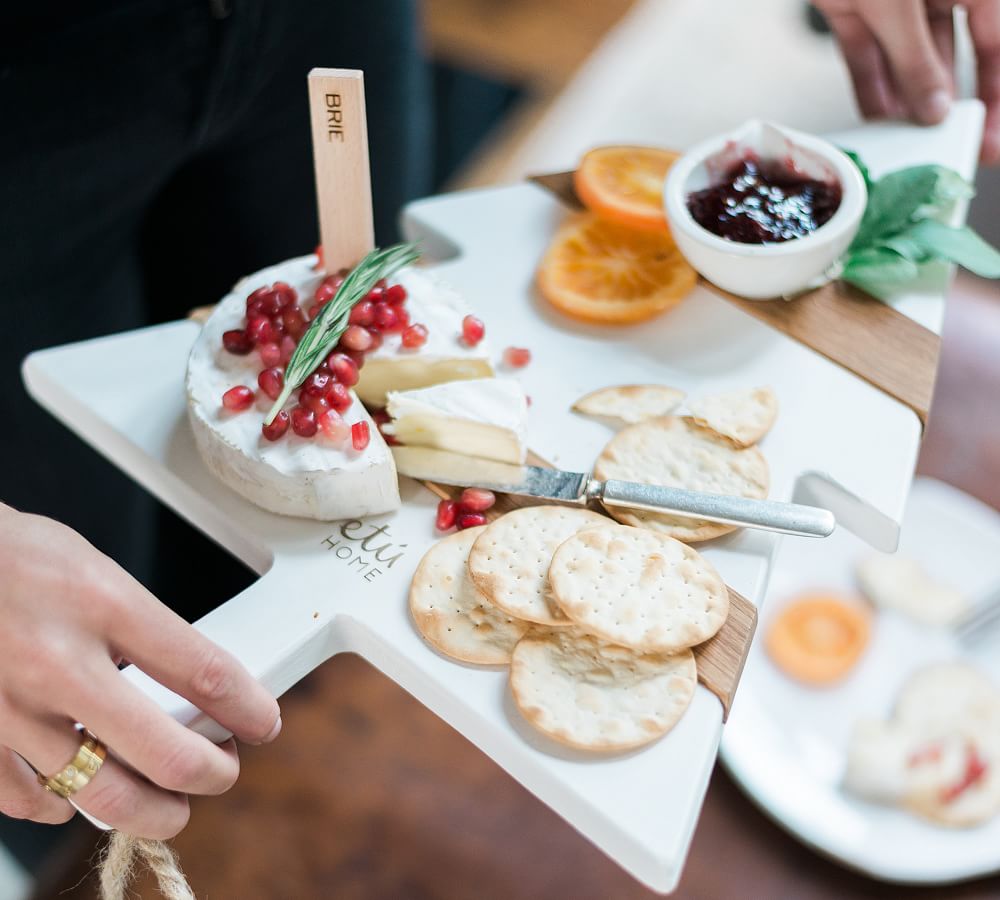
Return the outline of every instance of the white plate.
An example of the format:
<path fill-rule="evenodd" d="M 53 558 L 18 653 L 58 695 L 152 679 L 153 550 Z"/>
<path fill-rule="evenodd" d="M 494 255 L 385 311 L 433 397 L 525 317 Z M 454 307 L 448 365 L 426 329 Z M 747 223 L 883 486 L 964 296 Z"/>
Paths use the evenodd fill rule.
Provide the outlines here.
<path fill-rule="evenodd" d="M 845 748 L 852 723 L 862 715 L 885 716 L 900 685 L 914 669 L 933 661 L 962 657 L 987 671 L 1000 682 L 1000 633 L 978 644 L 974 652 L 963 650 L 949 633 L 919 625 L 893 612 L 876 616 L 871 645 L 848 680 L 830 690 L 802 687 L 779 672 L 766 656 L 761 639 L 755 642 L 722 743 L 722 758 L 729 771 L 760 806 L 805 843 L 855 869 L 884 880 L 907 883 L 942 883 L 975 877 L 1000 870 L 1000 817 L 976 829 L 952 830 L 936 827 L 896 809 L 869 804 L 844 793 L 839 786 L 845 762 Z M 919 559 L 932 575 L 977 597 L 1000 582 L 1000 514 L 953 488 L 927 478 L 915 481 L 903 523 L 900 553 Z M 852 574 L 856 561 L 871 552 L 860 540 L 842 530 L 824 542 L 784 541 L 776 560 L 758 633 L 764 635 L 772 618 L 793 595 L 810 588 L 855 589 Z"/>

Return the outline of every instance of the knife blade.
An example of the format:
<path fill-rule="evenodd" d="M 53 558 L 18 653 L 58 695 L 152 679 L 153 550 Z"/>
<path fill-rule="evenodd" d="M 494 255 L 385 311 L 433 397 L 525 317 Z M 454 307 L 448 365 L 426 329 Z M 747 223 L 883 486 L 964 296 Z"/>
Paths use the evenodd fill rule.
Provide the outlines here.
<path fill-rule="evenodd" d="M 715 522 L 809 537 L 827 537 L 835 530 L 836 522 L 833 513 L 825 509 L 797 504 L 706 493 L 658 485 L 613 480 L 603 481 L 592 478 L 589 474 L 535 466 L 497 462 L 436 449 L 410 446 L 397 446 L 392 449 L 398 472 L 411 478 L 453 486 L 485 488 L 494 492 L 583 506 L 596 500 L 608 507 L 618 507 L 685 516 Z"/>

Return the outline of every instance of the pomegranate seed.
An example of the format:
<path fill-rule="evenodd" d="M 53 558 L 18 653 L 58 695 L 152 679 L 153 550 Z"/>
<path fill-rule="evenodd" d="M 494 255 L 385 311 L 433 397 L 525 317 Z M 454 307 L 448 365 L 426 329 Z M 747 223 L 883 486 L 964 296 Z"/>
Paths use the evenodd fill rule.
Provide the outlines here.
<path fill-rule="evenodd" d="M 465 316 L 462 321 L 462 337 L 465 343 L 470 346 L 475 346 L 482 340 L 485 334 L 485 324 L 477 317 L 471 314 Z"/>
<path fill-rule="evenodd" d="M 245 410 L 251 406 L 254 400 L 254 393 L 250 388 L 241 385 L 231 388 L 224 393 L 222 397 L 222 404 L 224 408 L 232 412 L 239 412 Z"/>
<path fill-rule="evenodd" d="M 375 317 L 376 306 L 371 300 L 362 300 L 353 307 L 350 313 L 349 319 L 349 323 L 367 327 L 373 324 Z"/>
<path fill-rule="evenodd" d="M 330 371 L 335 379 L 347 387 L 351 387 L 358 383 L 359 377 L 358 367 L 353 358 L 344 353 L 330 353 L 327 361 Z"/>
<path fill-rule="evenodd" d="M 435 524 L 437 530 L 444 531 L 449 529 L 455 525 L 458 509 L 458 504 L 450 500 L 442 500 L 438 503 Z"/>
<path fill-rule="evenodd" d="M 262 427 L 262 434 L 267 440 L 276 441 L 282 437 L 286 432 L 289 426 L 289 418 L 288 413 L 282 410 L 278 413 L 270 424 L 264 424 Z"/>
<path fill-rule="evenodd" d="M 251 292 L 247 297 L 246 305 L 247 315 L 251 315 L 251 307 L 261 310 L 263 307 L 263 299 L 269 293 L 270 288 L 266 286 L 262 286 Z"/>
<path fill-rule="evenodd" d="M 347 410 L 352 404 L 352 399 L 348 390 L 344 385 L 338 382 L 332 382 L 329 387 L 325 397 L 326 400 L 333 409 L 341 413 Z"/>
<path fill-rule="evenodd" d="M 300 404 L 309 409 L 318 417 L 330 409 L 330 405 L 325 396 L 314 396 L 304 393 L 300 398 Z"/>
<path fill-rule="evenodd" d="M 315 372 L 306 378 L 302 389 L 305 394 L 318 397 L 325 396 L 331 382 L 331 375 L 326 373 Z"/>
<path fill-rule="evenodd" d="M 284 282 L 276 282 L 272 285 L 272 289 L 278 297 L 280 308 L 284 309 L 297 302 L 298 296 L 294 288 L 290 285 Z"/>
<path fill-rule="evenodd" d="M 398 324 L 397 309 L 386 304 L 382 304 L 375 307 L 374 325 L 381 330 L 386 331 L 390 331 Z"/>
<path fill-rule="evenodd" d="M 322 304 L 315 303 L 310 306 L 307 312 L 307 316 L 306 316 L 309 321 L 315 319 L 322 309 Z"/>
<path fill-rule="evenodd" d="M 354 449 L 358 451 L 362 451 L 369 445 L 370 439 L 370 430 L 368 422 L 363 421 L 352 424 L 351 429 L 351 438 Z"/>
<path fill-rule="evenodd" d="M 329 302 L 337 292 L 337 288 L 330 284 L 324 281 L 317 287 L 313 298 L 316 304 L 322 306 Z"/>
<path fill-rule="evenodd" d="M 297 344 L 296 339 L 286 334 L 280 341 L 281 361 L 281 365 L 287 365 L 295 351 Z"/>
<path fill-rule="evenodd" d="M 397 322 L 396 326 L 393 330 L 401 332 L 410 325 L 410 315 L 408 310 L 402 307 L 391 307 L 397 310 Z"/>
<path fill-rule="evenodd" d="M 285 334 L 285 328 L 283 320 L 283 311 L 270 317 L 269 320 L 272 329 L 276 335 L 275 340 L 280 340 L 280 337 Z"/>
<path fill-rule="evenodd" d="M 465 513 L 479 513 L 484 512 L 495 504 L 496 498 L 494 493 L 486 489 L 470 488 L 466 488 L 462 493 L 458 501 L 461 511 Z"/>
<path fill-rule="evenodd" d="M 383 278 L 376 281 L 375 287 L 383 291 L 388 287 L 387 279 Z"/>
<path fill-rule="evenodd" d="M 409 326 L 403 331 L 401 339 L 402 346 L 408 348 L 417 348 L 422 346 L 426 343 L 428 334 L 427 328 L 423 325 L 418 323 Z"/>
<path fill-rule="evenodd" d="M 373 352 L 382 346 L 384 338 L 381 332 L 377 329 L 373 327 L 369 332 L 372 340 L 371 346 L 368 348 L 367 352 Z"/>
<path fill-rule="evenodd" d="M 307 325 L 306 319 L 301 310 L 296 304 L 283 309 L 281 319 L 285 333 L 289 334 L 297 340 L 301 338 L 306 329 Z"/>
<path fill-rule="evenodd" d="M 364 328 L 358 325 L 350 325 L 345 331 L 340 340 L 345 348 L 354 350 L 363 351 L 368 350 L 372 344 L 372 338 L 371 333 Z"/>
<path fill-rule="evenodd" d="M 400 284 L 393 284 L 385 289 L 383 297 L 384 301 L 392 305 L 398 305 L 403 303 L 407 298 L 407 293 L 405 288 Z"/>
<path fill-rule="evenodd" d="M 341 446 L 345 445 L 351 434 L 351 428 L 336 410 L 329 409 L 317 416 L 317 424 L 324 437 L 336 445 Z"/>
<path fill-rule="evenodd" d="M 365 353 L 361 351 L 344 350 L 342 351 L 344 355 L 351 359 L 359 370 L 363 367 L 365 359 Z M 371 349 L 375 349 L 376 347 L 381 345 L 381 335 L 373 332 L 373 338 L 376 338 L 378 342 L 374 344 Z"/>
<path fill-rule="evenodd" d="M 269 342 L 258 345 L 257 352 L 264 367 L 268 368 L 279 365 L 281 352 L 278 344 L 273 342 Z"/>
<path fill-rule="evenodd" d="M 528 348 L 508 347 L 503 352 L 503 362 L 508 366 L 516 368 L 520 368 L 529 364 L 531 360 L 531 352 Z"/>
<path fill-rule="evenodd" d="M 276 333 L 273 324 L 270 319 L 262 315 L 251 317 L 248 321 L 246 332 L 248 339 L 252 341 L 255 345 L 263 343 L 276 342 L 280 340 L 280 335 Z"/>
<path fill-rule="evenodd" d="M 526 403 L 527 406 L 530 407 L 532 406 L 532 399 L 530 395 L 525 395 Z"/>
<path fill-rule="evenodd" d="M 261 295 L 262 308 L 265 315 L 272 316 L 278 313 L 281 308 L 282 298 L 272 287 Z"/>
<path fill-rule="evenodd" d="M 484 525 L 488 522 L 484 514 L 475 512 L 467 513 L 460 512 L 456 518 L 456 525 L 459 530 Z"/>
<path fill-rule="evenodd" d="M 225 349 L 229 352 L 238 355 L 246 355 L 250 353 L 253 348 L 253 342 L 244 330 L 240 329 L 225 331 L 222 336 L 222 342 Z"/>
<path fill-rule="evenodd" d="M 258 376 L 258 385 L 262 392 L 272 400 L 276 400 L 282 391 L 284 378 L 283 370 L 276 366 L 261 371 Z"/>
<path fill-rule="evenodd" d="M 313 268 L 317 271 L 325 269 L 324 260 L 323 248 L 321 244 L 315 248 L 314 252 L 317 258 L 317 262 Z"/>
<path fill-rule="evenodd" d="M 385 298 L 385 289 L 384 285 L 380 283 L 378 283 L 367 293 L 367 299 L 375 303 L 383 302 Z"/>
<path fill-rule="evenodd" d="M 315 435 L 317 430 L 317 425 L 315 413 L 310 409 L 300 406 L 295 406 L 291 413 L 291 426 L 294 433 L 302 437 L 311 437 Z"/>

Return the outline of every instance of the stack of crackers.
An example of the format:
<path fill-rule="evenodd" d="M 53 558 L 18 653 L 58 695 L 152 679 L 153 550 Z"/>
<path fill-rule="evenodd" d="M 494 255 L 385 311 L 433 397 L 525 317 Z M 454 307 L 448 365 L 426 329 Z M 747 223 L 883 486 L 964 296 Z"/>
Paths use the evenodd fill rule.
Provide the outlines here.
<path fill-rule="evenodd" d="M 557 506 L 533 506 L 510 511 L 489 524 L 451 534 L 427 551 L 413 578 L 409 600 L 411 614 L 422 636 L 439 651 L 464 663 L 510 666 L 510 688 L 518 709 L 528 722 L 559 743 L 590 751 L 621 751 L 644 745 L 666 734 L 680 719 L 693 698 L 698 675 L 692 648 L 716 635 L 729 614 L 729 590 L 710 563 L 687 544 L 727 533 L 733 527 L 662 514 L 622 509 L 611 510 L 618 522 L 591 510 Z M 574 409 L 626 423 L 603 450 L 593 470 L 597 478 L 637 481 L 752 497 L 767 496 L 767 463 L 753 443 L 772 425 L 776 405 L 768 388 L 688 404 L 689 416 L 670 415 L 685 397 L 680 391 L 660 386 L 625 386 L 588 394 Z"/>

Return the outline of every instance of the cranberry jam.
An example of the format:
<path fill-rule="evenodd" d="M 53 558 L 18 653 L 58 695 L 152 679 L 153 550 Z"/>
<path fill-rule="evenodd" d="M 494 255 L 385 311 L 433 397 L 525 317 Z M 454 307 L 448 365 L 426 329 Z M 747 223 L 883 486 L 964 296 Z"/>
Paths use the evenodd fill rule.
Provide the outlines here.
<path fill-rule="evenodd" d="M 762 161 L 749 155 L 729 168 L 719 183 L 688 195 L 687 206 L 694 219 L 707 230 L 723 238 L 737 242 L 758 244 L 783 242 L 806 235 L 827 222 L 837 210 L 841 201 L 841 189 L 838 183 L 806 178 L 776 161 Z"/>

